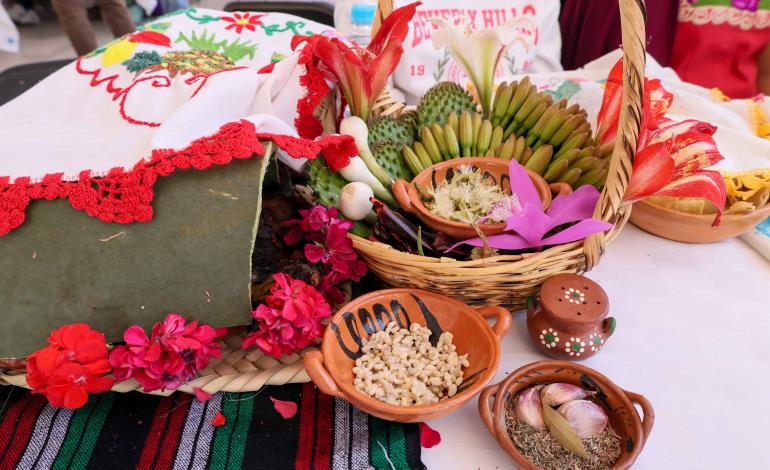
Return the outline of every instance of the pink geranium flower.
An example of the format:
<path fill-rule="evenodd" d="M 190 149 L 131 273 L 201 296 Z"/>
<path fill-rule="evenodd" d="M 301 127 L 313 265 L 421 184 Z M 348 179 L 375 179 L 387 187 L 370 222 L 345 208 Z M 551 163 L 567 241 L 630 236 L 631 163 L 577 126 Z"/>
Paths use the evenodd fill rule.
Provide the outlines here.
<path fill-rule="evenodd" d="M 221 346 L 215 339 L 224 334 L 227 329 L 216 329 L 207 325 L 199 325 L 197 321 L 188 322 L 178 314 L 169 314 L 164 321 L 156 324 L 152 331 L 152 337 L 148 337 L 140 326 L 131 326 L 124 333 L 125 346 L 121 345 L 114 348 L 109 357 L 116 378 L 123 380 L 134 378 L 143 385 L 144 391 L 163 390 L 174 390 L 196 376 L 198 370 L 207 367 L 210 359 L 221 355 Z"/>
<path fill-rule="evenodd" d="M 246 337 L 243 344 L 244 350 L 255 345 L 265 353 L 277 358 L 284 354 L 291 354 L 317 341 L 323 333 L 324 327 L 320 320 L 331 316 L 331 308 L 324 298 L 314 287 L 283 273 L 273 275 L 275 282 L 264 304 L 259 305 L 252 315 L 257 322 L 257 330 Z"/>

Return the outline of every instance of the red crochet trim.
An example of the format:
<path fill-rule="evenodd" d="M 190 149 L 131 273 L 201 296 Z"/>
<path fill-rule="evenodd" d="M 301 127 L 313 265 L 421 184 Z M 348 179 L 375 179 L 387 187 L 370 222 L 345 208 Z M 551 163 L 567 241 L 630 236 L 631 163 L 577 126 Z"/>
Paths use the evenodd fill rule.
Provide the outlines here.
<path fill-rule="evenodd" d="M 110 170 L 106 176 L 93 176 L 90 170 L 81 171 L 78 181 L 62 181 L 62 173 L 45 175 L 40 182 L 31 182 L 29 177 L 17 178 L 12 184 L 9 177 L 0 177 L 0 237 L 17 228 L 25 221 L 25 212 L 31 200 L 69 199 L 71 206 L 105 222 L 129 223 L 150 221 L 153 216 L 152 201 L 154 197 L 153 187 L 158 178 L 168 176 L 177 170 L 205 170 L 215 165 L 227 165 L 235 159 L 246 159 L 264 155 L 265 149 L 259 140 L 272 140 L 292 157 L 313 159 L 322 153 L 327 158 L 333 155 L 345 155 L 349 158 L 357 153 L 354 141 L 350 137 L 336 135 L 310 140 L 266 133 L 258 133 L 250 121 L 244 120 L 223 125 L 213 136 L 197 139 L 183 150 L 153 150 L 150 160 L 138 162 L 130 171 L 120 167 Z"/>
<path fill-rule="evenodd" d="M 325 96 L 330 92 L 330 88 L 327 84 L 322 74 L 318 69 L 315 64 L 313 51 L 311 47 L 304 47 L 300 53 L 298 64 L 306 66 L 306 73 L 300 77 L 300 85 L 305 87 L 307 91 L 306 95 L 297 102 L 297 116 L 295 119 L 294 124 L 300 136 L 306 138 L 315 138 L 319 136 L 323 133 L 323 126 L 320 120 L 315 115 L 315 111 Z"/>

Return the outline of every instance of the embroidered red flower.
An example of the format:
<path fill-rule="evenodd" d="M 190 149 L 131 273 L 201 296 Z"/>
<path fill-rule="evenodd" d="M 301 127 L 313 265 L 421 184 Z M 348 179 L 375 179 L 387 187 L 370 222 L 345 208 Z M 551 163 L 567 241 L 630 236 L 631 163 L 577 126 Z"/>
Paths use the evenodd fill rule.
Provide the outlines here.
<path fill-rule="evenodd" d="M 87 324 L 79 323 L 64 326 L 52 332 L 48 339 L 48 346 L 30 355 L 27 364 L 27 382 L 34 392 L 43 394 L 53 406 L 74 409 L 82 407 L 88 400 L 88 393 L 102 393 L 111 389 L 115 379 L 105 376 L 111 370 L 107 355 L 107 348 L 104 335 L 90 328 Z"/>
<path fill-rule="evenodd" d="M 331 308 L 324 298 L 314 287 L 283 273 L 273 275 L 275 282 L 263 304 L 259 305 L 252 315 L 257 322 L 257 330 L 244 338 L 243 349 L 256 346 L 266 354 L 279 358 L 283 354 L 292 354 L 316 341 L 323 334 L 324 327 L 320 320 L 331 316 Z"/>
<path fill-rule="evenodd" d="M 159 322 L 153 327 L 151 339 L 140 326 L 131 326 L 124 333 L 125 346 L 121 345 L 114 348 L 108 359 L 113 366 L 115 377 L 119 380 L 126 380 L 133 377 L 142 384 L 145 391 L 164 390 L 174 390 L 194 377 L 198 370 L 207 367 L 210 359 L 221 355 L 221 346 L 215 339 L 225 333 L 227 329 L 216 329 L 207 325 L 199 325 L 197 321 L 188 322 L 178 314 L 169 314 L 163 322 Z"/>
<path fill-rule="evenodd" d="M 221 17 L 222 20 L 230 23 L 225 29 L 227 30 L 234 29 L 237 34 L 241 34 L 244 28 L 250 31 L 254 32 L 257 26 L 263 23 L 259 20 L 266 14 L 239 13 L 235 12 L 232 16 L 225 16 Z"/>

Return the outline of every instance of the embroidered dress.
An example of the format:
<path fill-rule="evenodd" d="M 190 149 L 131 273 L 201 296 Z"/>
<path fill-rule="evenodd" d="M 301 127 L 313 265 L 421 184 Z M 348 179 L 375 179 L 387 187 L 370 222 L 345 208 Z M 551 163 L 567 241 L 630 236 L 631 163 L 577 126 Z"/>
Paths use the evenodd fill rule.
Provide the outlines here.
<path fill-rule="evenodd" d="M 718 87 L 730 98 L 746 98 L 757 94 L 757 57 L 770 42 L 770 0 L 680 0 L 678 23 L 673 53 L 672 66 L 683 80 L 709 88 Z"/>

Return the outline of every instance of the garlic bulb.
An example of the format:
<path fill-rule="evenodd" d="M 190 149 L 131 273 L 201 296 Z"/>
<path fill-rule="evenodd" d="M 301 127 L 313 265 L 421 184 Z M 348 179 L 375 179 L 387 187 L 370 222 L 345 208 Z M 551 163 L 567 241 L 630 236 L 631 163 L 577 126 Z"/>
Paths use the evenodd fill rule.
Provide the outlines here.
<path fill-rule="evenodd" d="M 584 400 L 574 400 L 564 404 L 558 408 L 558 412 L 567 420 L 575 432 L 581 439 L 590 438 L 599 434 L 604 430 L 608 422 L 608 417 L 604 409 L 592 401 Z"/>
<path fill-rule="evenodd" d="M 537 431 L 545 430 L 545 426 L 542 414 L 542 409 L 540 393 L 540 387 L 534 386 L 526 389 L 519 393 L 515 400 L 514 407 L 515 418 L 529 425 Z"/>
<path fill-rule="evenodd" d="M 360 182 L 352 182 L 343 187 L 339 197 L 339 208 L 345 217 L 351 220 L 360 220 L 365 218 L 372 210 L 373 205 L 370 199 L 373 197 L 373 191 L 371 187 L 364 183 Z"/>
<path fill-rule="evenodd" d="M 544 387 L 541 393 L 541 399 L 543 403 L 552 406 L 557 406 L 573 400 L 577 400 L 589 397 L 595 393 L 574 385 L 566 383 L 553 383 Z"/>

